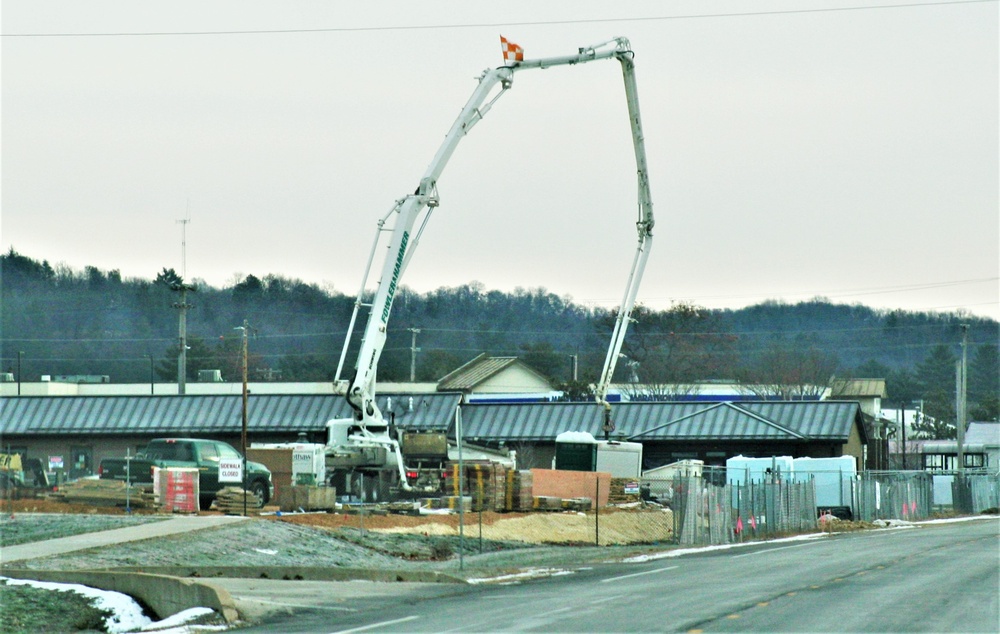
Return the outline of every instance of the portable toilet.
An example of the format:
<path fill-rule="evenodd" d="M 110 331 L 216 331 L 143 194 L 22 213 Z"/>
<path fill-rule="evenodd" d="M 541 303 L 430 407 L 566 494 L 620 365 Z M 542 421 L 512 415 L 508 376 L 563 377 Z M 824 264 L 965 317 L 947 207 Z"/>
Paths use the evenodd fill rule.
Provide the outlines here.
<path fill-rule="evenodd" d="M 568 431 L 558 434 L 556 438 L 555 469 L 559 470 L 580 471 L 595 471 L 597 466 L 597 456 L 598 446 L 597 442 L 589 432 L 580 432 Z"/>

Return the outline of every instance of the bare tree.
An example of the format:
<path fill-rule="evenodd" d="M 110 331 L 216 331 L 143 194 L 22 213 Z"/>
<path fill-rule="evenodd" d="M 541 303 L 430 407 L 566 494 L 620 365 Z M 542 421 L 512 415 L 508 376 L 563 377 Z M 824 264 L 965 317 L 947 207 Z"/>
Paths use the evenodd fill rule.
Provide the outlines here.
<path fill-rule="evenodd" d="M 737 388 L 741 393 L 754 395 L 761 398 L 779 398 L 783 400 L 798 400 L 817 397 L 830 383 L 837 366 L 836 358 L 815 348 L 801 348 L 789 345 L 783 345 L 763 351 L 737 372 Z"/>

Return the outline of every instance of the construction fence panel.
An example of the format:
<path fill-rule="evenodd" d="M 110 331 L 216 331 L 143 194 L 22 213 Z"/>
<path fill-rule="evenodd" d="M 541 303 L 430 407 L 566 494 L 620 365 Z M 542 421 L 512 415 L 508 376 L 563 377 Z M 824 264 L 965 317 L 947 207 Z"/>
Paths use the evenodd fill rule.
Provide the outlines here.
<path fill-rule="evenodd" d="M 710 484 L 706 478 L 688 476 L 666 481 L 659 480 L 645 482 L 657 502 L 670 508 L 673 513 L 675 542 L 681 545 L 715 545 L 811 530 L 817 528 L 815 485 L 812 480 L 796 482 L 778 480 L 768 481 L 751 481 L 746 483 Z"/>
<path fill-rule="evenodd" d="M 755 481 L 729 485 L 733 491 L 735 518 L 734 533 L 739 540 L 763 537 L 771 537 L 815 529 L 817 525 L 817 515 L 815 482 L 810 479 L 803 481 L 787 481 L 783 480 Z"/>
<path fill-rule="evenodd" d="M 956 474 L 952 483 L 952 496 L 953 510 L 958 513 L 978 514 L 986 510 L 1000 508 L 1000 474 Z"/>
<path fill-rule="evenodd" d="M 887 520 L 892 519 L 917 520 L 926 519 L 933 513 L 934 502 L 934 483 L 930 473 L 915 471 L 867 471 L 859 475 L 854 482 L 853 501 L 853 513 L 855 519 L 863 521 Z"/>

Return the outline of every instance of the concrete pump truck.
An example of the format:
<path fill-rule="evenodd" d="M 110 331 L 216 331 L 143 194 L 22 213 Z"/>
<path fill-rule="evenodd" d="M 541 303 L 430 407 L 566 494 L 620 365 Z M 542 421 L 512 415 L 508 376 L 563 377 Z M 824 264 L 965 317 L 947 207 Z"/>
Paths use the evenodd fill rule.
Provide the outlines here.
<path fill-rule="evenodd" d="M 627 38 L 620 37 L 597 45 L 581 48 L 574 55 L 524 60 L 522 48 L 501 38 L 505 65 L 484 71 L 474 92 L 452 126 L 413 192 L 399 199 L 379 223 L 352 315 L 335 377 L 339 384 L 358 313 L 363 306 L 370 310 L 351 378 L 347 381 L 344 393 L 354 416 L 329 421 L 325 450 L 328 481 L 340 492 L 348 492 L 370 501 L 395 494 L 434 494 L 440 487 L 440 477 L 423 478 L 420 470 L 442 471 L 448 454 L 437 450 L 438 464 L 406 455 L 404 439 L 397 433 L 376 402 L 376 373 L 387 336 L 387 327 L 395 294 L 432 212 L 439 204 L 438 180 L 461 139 L 486 115 L 499 98 L 512 88 L 514 75 L 524 70 L 577 65 L 610 58 L 620 62 L 635 155 L 638 197 L 637 245 L 622 301 L 619 305 L 600 380 L 593 386 L 597 404 L 604 410 L 604 433 L 609 434 L 614 428 L 607 396 L 634 306 L 639 285 L 649 255 L 654 222 L 634 68 L 634 55 Z M 382 232 L 391 235 L 372 303 L 363 303 L 366 285 Z"/>

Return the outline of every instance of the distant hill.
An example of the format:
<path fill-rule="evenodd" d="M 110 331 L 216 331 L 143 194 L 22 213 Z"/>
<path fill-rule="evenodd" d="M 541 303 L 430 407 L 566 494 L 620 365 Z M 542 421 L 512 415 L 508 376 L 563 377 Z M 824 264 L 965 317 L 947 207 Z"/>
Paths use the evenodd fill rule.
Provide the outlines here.
<path fill-rule="evenodd" d="M 889 311 L 817 300 L 792 304 L 768 302 L 740 309 L 714 310 L 681 304 L 668 311 L 638 310 L 625 349 L 629 361 L 620 365 L 620 381 L 634 371 L 643 382 L 677 382 L 717 379 L 754 379 L 781 366 L 787 380 L 808 381 L 834 373 L 840 376 L 890 375 L 890 390 L 900 398 L 921 395 L 916 376 L 937 349 L 939 366 L 960 354 L 961 324 L 969 324 L 970 355 L 984 347 L 996 349 L 1000 334 L 997 321 L 962 314 Z M 23 377 L 36 381 L 40 375 L 108 375 L 112 382 L 144 382 L 154 373 L 163 381 L 176 378 L 179 294 L 169 289 L 179 278 L 172 269 L 165 269 L 153 280 L 123 279 L 118 271 L 72 270 L 23 256 L 12 249 L 0 257 L 2 280 L 2 371 L 14 372 L 20 352 Z M 487 290 L 477 283 L 420 294 L 403 287 L 397 294 L 378 377 L 384 380 L 408 380 L 414 329 L 418 329 L 416 363 L 418 380 L 434 380 L 478 354 L 517 355 L 558 382 L 570 379 L 571 356 L 577 358 L 581 381 L 593 382 L 601 370 L 613 316 L 606 310 L 582 307 L 543 289 L 519 289 L 511 293 Z M 246 319 L 253 330 L 250 368 L 255 380 L 331 380 L 335 372 L 355 298 L 272 273 L 261 278 L 250 275 L 228 289 L 203 285 L 188 295 L 187 328 L 189 339 L 188 372 L 195 379 L 198 369 L 221 369 L 226 379 L 238 378 L 240 330 Z M 368 314 L 359 314 L 356 339 Z M 993 380 L 987 377 L 980 390 L 990 392 Z"/>

